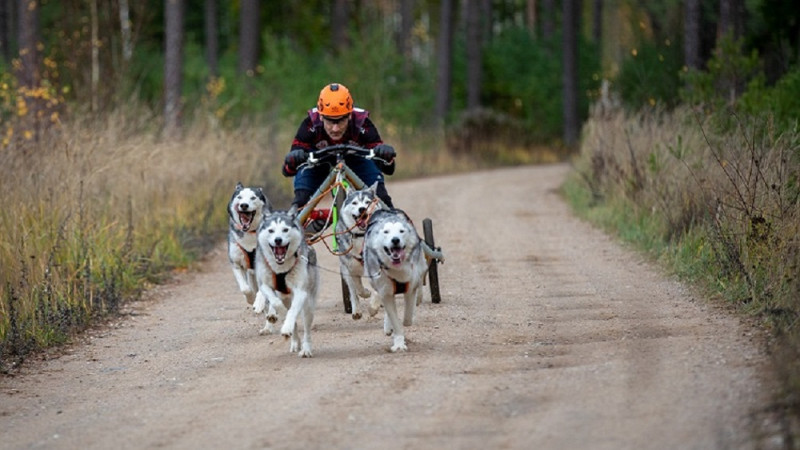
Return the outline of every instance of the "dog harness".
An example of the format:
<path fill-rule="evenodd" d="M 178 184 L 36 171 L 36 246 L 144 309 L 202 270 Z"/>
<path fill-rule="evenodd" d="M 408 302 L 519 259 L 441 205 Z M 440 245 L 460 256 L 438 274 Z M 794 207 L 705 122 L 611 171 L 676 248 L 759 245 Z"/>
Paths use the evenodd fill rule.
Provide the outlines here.
<path fill-rule="evenodd" d="M 281 293 L 287 295 L 291 294 L 291 290 L 288 286 L 286 282 L 286 277 L 291 270 L 296 266 L 299 259 L 296 251 L 294 255 L 295 260 L 294 264 L 286 271 L 282 273 L 277 273 L 273 271 L 270 267 L 268 262 L 265 256 L 263 258 L 266 265 L 269 269 L 272 274 L 272 286 L 273 290 Z"/>
<path fill-rule="evenodd" d="M 245 255 L 246 269 L 252 269 L 254 265 L 255 257 L 255 247 L 252 251 L 248 251 L 237 242 L 236 243 L 237 245 L 244 254 Z M 256 234 L 256 231 L 247 231 L 246 233 Z"/>

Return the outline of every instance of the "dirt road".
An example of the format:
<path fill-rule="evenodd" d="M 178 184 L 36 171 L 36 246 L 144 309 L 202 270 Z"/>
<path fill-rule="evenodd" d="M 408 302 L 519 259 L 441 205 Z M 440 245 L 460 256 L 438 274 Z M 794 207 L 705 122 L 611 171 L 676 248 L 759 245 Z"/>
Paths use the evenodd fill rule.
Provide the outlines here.
<path fill-rule="evenodd" d="M 388 184 L 394 199 L 420 226 L 423 217 L 433 217 L 436 236 L 448 259 L 440 268 L 443 302 L 433 305 L 426 296 L 414 326 L 406 330 L 409 351 L 389 354 L 390 339 L 382 334 L 382 316 L 354 321 L 343 312 L 336 260 L 318 243 L 323 283 L 314 329 L 314 358 L 304 360 L 288 352 L 289 344 L 280 336 L 258 336 L 262 320 L 254 316 L 237 290 L 222 246 L 195 273 L 187 274 L 131 306 L 128 315 L 56 359 L 28 365 L 16 376 L 0 378 L 0 448 L 176 448 L 409 449 L 413 448 L 512 449 L 695 449 L 763 448 L 770 439 L 752 434 L 764 426 L 761 412 L 769 403 L 768 365 L 757 335 L 730 315 L 712 307 L 635 254 L 574 217 L 555 192 L 569 169 L 564 165 L 509 169 Z"/>

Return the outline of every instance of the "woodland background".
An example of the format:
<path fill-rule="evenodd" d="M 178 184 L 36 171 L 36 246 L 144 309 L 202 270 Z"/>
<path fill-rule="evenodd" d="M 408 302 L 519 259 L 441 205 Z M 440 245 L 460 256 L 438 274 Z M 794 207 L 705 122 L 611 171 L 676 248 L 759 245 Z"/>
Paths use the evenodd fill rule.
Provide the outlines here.
<path fill-rule="evenodd" d="M 800 409 L 800 139 L 797 120 L 800 109 L 800 8 L 795 0 L 288 0 L 279 2 L 196 0 L 0 0 L 0 334 L 0 371 L 10 372 L 32 353 L 61 344 L 176 270 L 185 270 L 224 236 L 227 218 L 224 207 L 237 180 L 265 187 L 276 205 L 285 200 L 292 187 L 278 170 L 296 127 L 324 84 L 337 81 L 350 87 L 357 106 L 369 109 L 383 136 L 400 153 L 397 178 L 515 164 L 570 161 L 575 169 L 563 192 L 578 213 L 642 249 L 679 276 L 703 288 L 712 299 L 725 302 L 769 332 L 776 364 L 785 386 L 775 408 L 794 414 Z"/>

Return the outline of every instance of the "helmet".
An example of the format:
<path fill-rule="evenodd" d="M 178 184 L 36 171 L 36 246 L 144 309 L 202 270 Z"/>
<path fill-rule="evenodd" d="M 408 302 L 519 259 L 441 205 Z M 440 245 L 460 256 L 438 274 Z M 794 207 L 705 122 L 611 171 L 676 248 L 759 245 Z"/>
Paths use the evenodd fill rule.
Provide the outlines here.
<path fill-rule="evenodd" d="M 320 93 L 317 105 L 317 109 L 320 114 L 324 116 L 331 116 L 333 117 L 346 115 L 353 111 L 353 101 L 349 91 L 343 84 L 333 83 L 324 87 Z"/>

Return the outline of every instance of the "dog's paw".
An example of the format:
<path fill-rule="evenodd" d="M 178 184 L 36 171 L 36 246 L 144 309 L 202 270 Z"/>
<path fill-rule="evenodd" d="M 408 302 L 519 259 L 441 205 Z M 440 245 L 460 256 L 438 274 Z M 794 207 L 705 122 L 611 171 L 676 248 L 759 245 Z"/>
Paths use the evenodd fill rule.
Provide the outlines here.
<path fill-rule="evenodd" d="M 393 340 L 393 344 L 390 350 L 393 354 L 394 353 L 402 351 L 403 352 L 408 350 L 406 345 L 405 343 L 404 336 L 395 336 Z"/>
<path fill-rule="evenodd" d="M 263 335 L 274 334 L 276 331 L 272 324 L 268 322 L 266 322 L 264 326 L 260 331 L 259 329 L 259 335 Z"/>
<path fill-rule="evenodd" d="M 245 292 L 243 289 L 242 293 L 243 293 L 248 304 L 249 305 L 253 306 L 256 296 L 256 295 L 253 291 L 248 288 Z"/>
<path fill-rule="evenodd" d="M 352 316 L 353 320 L 359 320 L 362 318 L 362 314 L 360 311 L 356 311 L 352 313 Z"/>
<path fill-rule="evenodd" d="M 253 305 L 253 311 L 257 314 L 263 312 L 266 306 L 266 298 L 259 292 L 256 296 Z"/>
<path fill-rule="evenodd" d="M 298 353 L 298 356 L 302 358 L 310 358 L 313 356 L 311 348 L 311 346 L 307 344 L 303 344 L 301 349 Z"/>
<path fill-rule="evenodd" d="M 364 288 L 358 292 L 358 296 L 365 299 L 370 297 L 373 294 L 368 289 Z"/>
<path fill-rule="evenodd" d="M 277 322 L 278 321 L 278 317 L 276 314 L 272 313 L 273 314 L 268 314 L 266 315 L 266 319 L 269 323 L 273 324 Z"/>
<path fill-rule="evenodd" d="M 281 335 L 285 338 L 289 338 L 294 336 L 294 328 L 295 328 L 294 324 L 288 323 L 284 323 L 282 327 L 281 328 Z"/>
<path fill-rule="evenodd" d="M 371 317 L 373 317 L 377 314 L 381 307 L 381 304 L 379 300 L 375 298 L 373 298 L 369 303 L 367 307 L 368 313 L 369 313 Z"/>
<path fill-rule="evenodd" d="M 300 339 L 293 335 L 290 339 L 290 353 L 292 353 L 296 352 L 301 353 Z"/>

